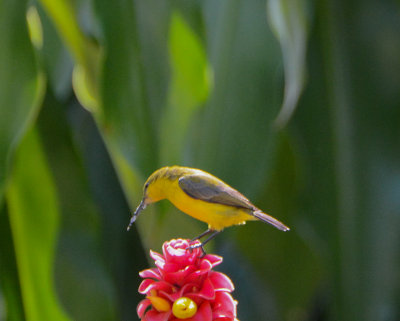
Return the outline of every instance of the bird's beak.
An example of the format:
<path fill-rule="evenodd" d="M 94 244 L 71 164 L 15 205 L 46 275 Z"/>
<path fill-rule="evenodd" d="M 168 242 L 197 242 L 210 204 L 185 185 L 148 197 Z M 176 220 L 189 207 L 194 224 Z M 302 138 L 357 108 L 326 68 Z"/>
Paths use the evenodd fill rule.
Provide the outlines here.
<path fill-rule="evenodd" d="M 140 212 L 146 208 L 147 204 L 145 204 L 145 199 L 143 198 L 141 202 L 137 208 L 136 209 L 132 216 L 129 224 L 127 228 L 128 232 L 129 231 L 132 225 L 135 221 Z"/>

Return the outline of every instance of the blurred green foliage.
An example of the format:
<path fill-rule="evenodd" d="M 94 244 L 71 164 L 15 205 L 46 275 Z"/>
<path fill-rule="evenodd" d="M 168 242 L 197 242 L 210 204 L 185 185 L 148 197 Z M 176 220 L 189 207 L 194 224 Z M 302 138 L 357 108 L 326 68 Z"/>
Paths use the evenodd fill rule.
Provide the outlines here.
<path fill-rule="evenodd" d="M 207 248 L 225 257 L 221 269 L 231 276 L 236 286 L 235 296 L 239 301 L 238 311 L 240 320 L 324 321 L 329 320 L 400 321 L 400 7 L 396 1 L 214 0 L 132 0 L 44 0 L 30 1 L 0 0 L 0 320 L 137 320 L 139 271 L 147 266 L 148 249 L 159 251 L 162 242 L 171 238 L 191 237 L 204 230 L 205 225 L 186 216 L 164 201 L 147 209 L 129 234 L 125 231 L 132 210 L 141 198 L 142 183 L 149 174 L 161 166 L 177 164 L 208 170 L 245 194 L 261 208 L 292 227 L 286 234 L 258 222 L 228 229 Z"/>

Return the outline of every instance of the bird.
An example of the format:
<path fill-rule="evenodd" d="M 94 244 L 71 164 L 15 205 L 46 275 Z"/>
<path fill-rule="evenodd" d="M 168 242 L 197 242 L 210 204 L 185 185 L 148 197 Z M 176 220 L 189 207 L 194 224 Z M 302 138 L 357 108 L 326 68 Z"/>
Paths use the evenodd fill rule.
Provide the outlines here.
<path fill-rule="evenodd" d="M 143 187 L 143 198 L 133 214 L 127 228 L 128 232 L 138 216 L 149 204 L 157 202 L 164 199 L 168 199 L 173 205 L 183 212 L 195 218 L 208 224 L 208 229 L 191 241 L 199 240 L 209 235 L 207 239 L 190 247 L 192 249 L 199 247 L 205 252 L 203 246 L 221 232 L 224 228 L 236 225 L 241 225 L 248 221 L 259 220 L 272 225 L 282 231 L 290 231 L 289 227 L 273 217 L 265 213 L 254 205 L 243 195 L 235 189 L 211 174 L 202 170 L 188 167 L 178 166 L 167 166 L 159 169 L 149 176 Z"/>

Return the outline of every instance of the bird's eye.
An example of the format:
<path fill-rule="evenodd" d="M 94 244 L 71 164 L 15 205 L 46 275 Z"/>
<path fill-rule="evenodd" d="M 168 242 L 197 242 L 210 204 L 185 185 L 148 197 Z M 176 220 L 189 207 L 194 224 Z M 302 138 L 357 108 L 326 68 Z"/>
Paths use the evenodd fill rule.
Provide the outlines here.
<path fill-rule="evenodd" d="M 146 190 L 148 188 L 149 184 L 150 183 L 146 183 L 144 187 Z"/>

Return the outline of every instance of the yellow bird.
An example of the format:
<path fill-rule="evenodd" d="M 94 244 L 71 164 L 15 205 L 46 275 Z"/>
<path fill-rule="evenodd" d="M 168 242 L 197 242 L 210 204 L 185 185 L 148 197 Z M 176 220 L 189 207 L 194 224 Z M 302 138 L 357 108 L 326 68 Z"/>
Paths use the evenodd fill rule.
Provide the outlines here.
<path fill-rule="evenodd" d="M 208 224 L 208 229 L 194 240 L 199 239 L 210 234 L 212 235 L 202 243 L 196 247 L 201 247 L 214 237 L 226 227 L 243 224 L 247 221 L 252 220 L 260 220 L 270 224 L 283 231 L 289 231 L 288 227 L 273 217 L 264 213 L 250 202 L 245 196 L 216 177 L 204 171 L 192 168 L 177 166 L 159 168 L 147 180 L 144 186 L 144 194 L 141 202 L 134 213 L 129 223 L 128 230 L 135 221 L 140 212 L 149 204 L 165 199 L 167 199 L 179 209 L 183 212 L 195 218 Z"/>

